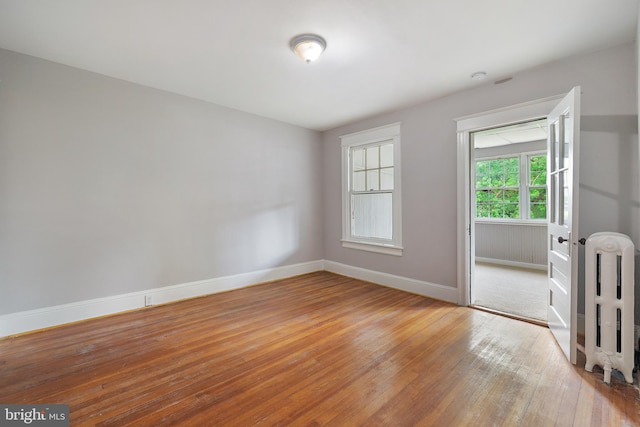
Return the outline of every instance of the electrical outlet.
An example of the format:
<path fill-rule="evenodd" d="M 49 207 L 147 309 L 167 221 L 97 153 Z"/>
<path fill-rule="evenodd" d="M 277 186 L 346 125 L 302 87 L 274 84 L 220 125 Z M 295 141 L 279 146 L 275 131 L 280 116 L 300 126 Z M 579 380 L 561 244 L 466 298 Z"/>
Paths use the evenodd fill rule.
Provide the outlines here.
<path fill-rule="evenodd" d="M 147 307 L 152 305 L 152 296 L 150 295 L 145 295 L 145 306 L 147 306 Z"/>

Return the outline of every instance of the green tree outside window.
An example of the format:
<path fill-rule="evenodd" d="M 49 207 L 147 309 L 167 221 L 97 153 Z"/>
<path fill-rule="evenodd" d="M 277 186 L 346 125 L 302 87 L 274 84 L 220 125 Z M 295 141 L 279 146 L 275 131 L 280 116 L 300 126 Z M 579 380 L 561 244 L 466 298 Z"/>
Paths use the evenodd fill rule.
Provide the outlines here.
<path fill-rule="evenodd" d="M 476 218 L 517 219 L 525 218 L 532 219 L 546 219 L 547 191 L 546 187 L 547 159 L 546 154 L 524 155 L 525 154 L 512 157 L 483 160 L 476 161 Z M 520 182 L 520 164 L 527 169 L 527 178 L 524 182 Z M 523 199 L 523 193 L 527 198 Z"/>
<path fill-rule="evenodd" d="M 547 180 L 547 159 L 546 155 L 538 155 L 534 156 L 530 156 L 528 164 L 529 168 L 529 218 L 534 219 L 545 219 L 547 216 L 546 208 L 547 200 L 546 178 Z"/>
<path fill-rule="evenodd" d="M 520 218 L 520 211 L 519 207 L 520 201 L 519 178 L 519 158 L 513 157 L 514 158 L 494 159 L 476 162 L 476 216 L 480 218 L 509 218 L 516 219 Z"/>

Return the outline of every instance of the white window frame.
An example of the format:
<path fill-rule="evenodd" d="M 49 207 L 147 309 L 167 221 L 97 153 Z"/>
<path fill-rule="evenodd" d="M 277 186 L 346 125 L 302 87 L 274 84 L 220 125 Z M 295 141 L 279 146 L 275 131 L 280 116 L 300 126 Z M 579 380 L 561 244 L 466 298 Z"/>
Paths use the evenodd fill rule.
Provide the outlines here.
<path fill-rule="evenodd" d="M 540 150 L 534 150 L 501 155 L 477 157 L 473 159 L 474 171 L 476 170 L 475 165 L 478 161 L 483 161 L 499 159 L 518 158 L 519 170 L 519 183 L 518 190 L 520 195 L 519 200 L 519 208 L 520 218 L 498 218 L 478 217 L 476 210 L 477 205 L 476 196 L 476 177 L 475 172 L 472 177 L 473 199 L 473 210 L 475 222 L 498 223 L 507 223 L 512 224 L 516 223 L 529 224 L 546 223 L 548 218 L 548 211 L 546 218 L 530 218 L 530 211 L 529 188 L 548 188 L 545 186 L 530 186 L 530 179 L 529 161 L 531 157 L 547 155 L 546 151 Z"/>
<path fill-rule="evenodd" d="M 342 247 L 398 256 L 403 255 L 402 238 L 401 187 L 400 122 L 385 126 L 341 136 L 342 164 Z M 384 239 L 366 238 L 352 235 L 351 223 L 351 169 L 350 152 L 353 147 L 384 143 L 382 142 L 389 141 L 393 143 L 394 169 L 394 187 L 392 191 L 392 217 L 393 221 L 392 232 L 392 239 L 388 240 Z"/>

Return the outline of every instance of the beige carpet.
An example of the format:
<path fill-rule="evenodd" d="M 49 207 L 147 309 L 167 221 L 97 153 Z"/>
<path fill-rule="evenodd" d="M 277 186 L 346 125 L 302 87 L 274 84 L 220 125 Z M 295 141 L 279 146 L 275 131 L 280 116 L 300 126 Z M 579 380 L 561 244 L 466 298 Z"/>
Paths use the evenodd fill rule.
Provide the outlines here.
<path fill-rule="evenodd" d="M 547 321 L 547 298 L 548 292 L 547 275 L 545 271 L 517 268 L 477 262 L 475 266 L 475 277 L 472 282 L 471 293 L 471 300 L 472 304 L 536 320 Z"/>

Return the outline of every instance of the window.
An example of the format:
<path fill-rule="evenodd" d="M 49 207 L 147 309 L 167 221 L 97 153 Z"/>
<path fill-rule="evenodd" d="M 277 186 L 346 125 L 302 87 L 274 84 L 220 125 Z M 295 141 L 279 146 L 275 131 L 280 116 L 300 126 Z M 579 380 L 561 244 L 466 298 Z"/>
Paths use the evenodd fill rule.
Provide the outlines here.
<path fill-rule="evenodd" d="M 400 123 L 340 137 L 342 145 L 343 174 L 342 178 L 343 196 L 343 246 L 351 248 L 402 256 L 401 235 L 400 161 Z"/>
<path fill-rule="evenodd" d="M 512 157 L 510 158 L 486 160 L 476 162 L 476 217 L 481 218 L 520 218 L 519 165 L 519 157 Z"/>
<path fill-rule="evenodd" d="M 480 219 L 484 218 L 517 220 L 519 219 L 542 220 L 546 219 L 547 192 L 546 187 L 546 154 L 538 153 L 523 153 L 518 155 L 502 158 L 480 159 L 475 162 L 476 170 L 475 178 L 476 218 Z"/>
<path fill-rule="evenodd" d="M 528 158 L 528 170 L 529 174 L 528 187 L 528 192 L 529 198 L 528 203 L 529 219 L 547 219 L 547 191 L 546 187 L 547 181 L 547 155 L 530 155 Z"/>

